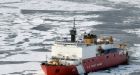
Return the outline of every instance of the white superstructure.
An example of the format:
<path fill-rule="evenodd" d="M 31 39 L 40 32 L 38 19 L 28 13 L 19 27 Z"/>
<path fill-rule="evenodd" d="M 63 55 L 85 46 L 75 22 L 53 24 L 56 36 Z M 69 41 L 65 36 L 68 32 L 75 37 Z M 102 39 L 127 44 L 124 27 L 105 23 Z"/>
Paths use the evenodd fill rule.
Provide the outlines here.
<path fill-rule="evenodd" d="M 52 53 L 51 51 L 52 55 L 52 56 L 62 58 L 78 59 L 84 59 L 92 57 L 96 57 L 97 53 L 98 55 L 98 49 L 100 45 L 104 50 L 108 49 L 113 48 L 113 44 L 104 44 L 98 45 L 100 44 L 96 45 L 97 44 L 88 45 L 81 43 L 66 43 L 68 42 L 64 43 L 62 41 L 61 45 L 59 42 L 59 44 L 57 43 L 52 46 Z"/>

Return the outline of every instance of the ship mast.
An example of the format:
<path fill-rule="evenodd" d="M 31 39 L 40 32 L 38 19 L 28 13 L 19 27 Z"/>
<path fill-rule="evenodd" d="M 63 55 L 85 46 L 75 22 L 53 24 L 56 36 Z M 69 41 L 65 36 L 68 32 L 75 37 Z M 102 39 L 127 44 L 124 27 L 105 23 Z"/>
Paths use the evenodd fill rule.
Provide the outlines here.
<path fill-rule="evenodd" d="M 75 28 L 75 17 L 74 19 L 73 26 L 74 24 L 73 28 Z"/>
<path fill-rule="evenodd" d="M 71 31 L 70 29 L 71 41 L 71 42 L 75 42 L 76 40 L 75 41 L 76 37 L 76 30 L 75 23 L 75 19 L 74 17 L 73 27 Z"/>

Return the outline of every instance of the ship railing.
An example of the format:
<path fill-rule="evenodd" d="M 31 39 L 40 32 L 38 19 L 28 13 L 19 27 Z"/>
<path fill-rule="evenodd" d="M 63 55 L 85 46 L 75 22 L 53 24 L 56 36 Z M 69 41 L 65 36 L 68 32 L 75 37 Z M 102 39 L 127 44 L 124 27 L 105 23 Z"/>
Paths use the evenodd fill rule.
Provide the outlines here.
<path fill-rule="evenodd" d="M 80 64 L 80 60 L 78 59 L 74 59 L 70 58 L 72 59 L 60 58 L 53 56 L 54 57 L 50 58 L 52 60 L 48 61 L 48 65 L 66 65 L 64 66 L 71 65 L 76 65 Z"/>
<path fill-rule="evenodd" d="M 57 40 L 56 42 L 55 40 L 55 44 L 64 45 L 75 45 L 79 46 L 77 45 L 81 46 L 82 45 L 87 45 L 83 42 L 85 41 L 78 41 L 74 42 L 68 41 Z M 95 45 L 110 44 L 116 44 L 114 43 L 106 43 L 108 42 L 104 43 L 97 42 Z"/>
<path fill-rule="evenodd" d="M 55 44 L 68 45 L 85 45 L 85 43 L 83 42 L 75 41 L 77 42 L 65 41 L 55 41 Z"/>
<path fill-rule="evenodd" d="M 60 62 L 64 65 L 76 65 L 80 64 L 80 61 L 76 60 L 75 61 L 71 60 L 60 60 Z"/>
<path fill-rule="evenodd" d="M 53 56 L 52 57 L 51 59 L 54 59 L 65 60 L 77 61 L 79 59 L 67 58 L 61 58 Z"/>

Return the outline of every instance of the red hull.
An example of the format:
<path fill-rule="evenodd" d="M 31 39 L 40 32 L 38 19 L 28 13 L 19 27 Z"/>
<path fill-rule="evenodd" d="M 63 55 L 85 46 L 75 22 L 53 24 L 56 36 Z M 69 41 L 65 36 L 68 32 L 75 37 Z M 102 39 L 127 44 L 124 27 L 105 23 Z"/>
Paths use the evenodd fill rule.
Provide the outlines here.
<path fill-rule="evenodd" d="M 126 54 L 112 53 L 105 55 L 91 58 L 84 60 L 83 65 L 86 73 L 93 72 L 103 69 L 111 67 L 116 66 L 120 64 L 124 64 L 127 63 L 128 57 Z"/>
<path fill-rule="evenodd" d="M 77 66 L 52 66 L 48 65 L 50 66 L 44 65 L 42 65 L 42 68 L 45 73 L 45 75 L 78 75 L 78 73 L 76 67 Z"/>
<path fill-rule="evenodd" d="M 127 54 L 123 54 L 123 53 L 121 54 L 117 52 L 118 53 L 111 53 L 104 55 L 91 58 L 83 60 L 83 63 L 82 64 L 86 73 L 92 72 L 107 68 L 121 64 L 126 63 L 128 59 L 128 58 Z M 45 75 L 78 75 L 78 72 L 76 66 L 52 66 L 44 64 L 43 63 L 42 68 L 45 73 Z"/>

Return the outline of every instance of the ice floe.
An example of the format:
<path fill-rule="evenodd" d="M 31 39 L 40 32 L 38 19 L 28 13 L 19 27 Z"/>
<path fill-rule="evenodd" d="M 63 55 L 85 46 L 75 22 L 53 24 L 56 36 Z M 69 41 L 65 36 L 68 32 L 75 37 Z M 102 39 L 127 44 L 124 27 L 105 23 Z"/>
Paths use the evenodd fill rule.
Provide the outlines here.
<path fill-rule="evenodd" d="M 115 3 L 120 3 L 125 2 L 131 4 L 139 4 L 140 2 L 139 0 L 108 0 L 110 1 L 117 2 Z"/>
<path fill-rule="evenodd" d="M 5 3 L 16 2 L 20 2 L 22 0 L 0 0 L 0 3 Z"/>
<path fill-rule="evenodd" d="M 3 75 L 1 74 L 12 75 L 10 74 L 15 73 L 14 75 L 21 75 L 21 74 L 26 75 L 30 73 L 36 74 L 39 73 L 35 71 L 38 70 L 42 69 L 40 67 L 40 63 L 38 62 L 29 62 L 25 63 L 19 64 L 14 63 L 16 64 L 10 64 L 0 65 L 0 72 L 1 70 L 0 74 Z M 16 74 L 16 73 L 17 73 L 18 74 Z"/>
<path fill-rule="evenodd" d="M 87 74 L 90 75 L 131 75 L 131 73 L 136 73 L 134 72 L 140 71 L 140 65 L 128 65 L 124 66 L 120 66 L 117 68 L 110 68 L 112 69 L 105 71 L 101 71 Z"/>
<path fill-rule="evenodd" d="M 17 54 L 3 59 L 0 59 L 0 61 L 45 61 L 46 59 L 46 55 L 49 53 L 45 52 L 37 52 L 27 51 L 26 49 L 26 53 L 28 54 Z M 20 53 L 21 53 L 21 52 L 20 51 Z"/>
<path fill-rule="evenodd" d="M 32 1 L 34 0 L 30 1 L 29 3 L 29 1 L 25 3 L 26 5 L 27 6 L 24 5 L 19 8 L 23 9 L 27 9 L 42 10 L 58 10 L 73 11 L 102 11 L 106 10 L 110 10 L 114 9 L 110 7 L 106 7 L 92 4 L 93 3 L 89 4 L 87 4 L 83 3 L 85 4 L 72 2 L 66 1 L 58 1 L 54 0 L 56 1 L 49 0 L 47 1 L 43 0 L 39 1 L 41 0 Z"/>
<path fill-rule="evenodd" d="M 140 38 L 140 29 L 138 28 L 134 29 L 130 29 L 124 30 L 125 32 L 135 34 L 139 36 Z"/>

